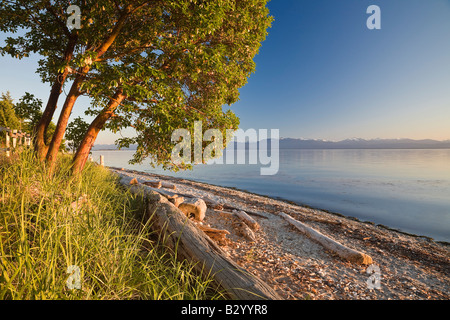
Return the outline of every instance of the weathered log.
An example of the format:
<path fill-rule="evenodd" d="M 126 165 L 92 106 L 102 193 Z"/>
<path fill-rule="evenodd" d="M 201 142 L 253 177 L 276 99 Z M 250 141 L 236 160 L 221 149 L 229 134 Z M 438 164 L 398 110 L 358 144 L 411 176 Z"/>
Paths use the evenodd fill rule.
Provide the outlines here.
<path fill-rule="evenodd" d="M 224 211 L 222 210 L 212 209 L 216 212 L 222 215 L 229 216 L 234 216 L 234 213 L 232 212 Z"/>
<path fill-rule="evenodd" d="M 256 239 L 255 233 L 244 223 L 242 221 L 241 223 L 237 225 L 239 226 L 238 228 L 241 235 L 248 240 L 254 242 Z"/>
<path fill-rule="evenodd" d="M 203 225 L 197 224 L 197 226 L 198 228 L 206 233 L 216 233 L 221 234 L 228 235 L 231 233 L 227 230 L 217 229 L 209 227 Z"/>
<path fill-rule="evenodd" d="M 181 196 L 187 199 L 190 198 L 195 198 L 195 196 L 181 193 L 173 192 L 165 190 L 160 190 L 149 185 L 147 185 L 147 188 L 169 197 L 172 196 Z M 231 210 L 236 210 L 240 211 L 243 210 L 237 207 L 226 204 L 224 204 L 214 201 L 210 199 L 203 199 L 208 206 L 211 207 L 218 207 L 225 208 Z M 249 215 L 251 215 L 259 217 L 264 219 L 268 219 L 268 217 L 261 213 L 245 209 L 245 212 Z M 135 180 L 139 183 L 145 184 L 144 181 L 140 182 L 137 180 Z M 113 171 L 119 169 L 112 168 Z M 117 174 L 121 174 L 122 173 L 116 172 Z M 167 188 L 171 188 L 168 185 Z M 164 183 L 163 181 L 163 185 L 164 187 Z"/>
<path fill-rule="evenodd" d="M 251 217 L 244 211 L 240 210 L 234 210 L 233 213 L 239 218 L 253 230 L 256 231 L 260 229 L 260 225 Z"/>
<path fill-rule="evenodd" d="M 190 199 L 186 199 L 181 203 L 179 204 L 178 209 L 184 213 L 188 218 L 192 216 L 198 221 L 203 221 L 205 217 L 206 213 L 207 207 L 206 203 L 201 199 L 199 198 L 188 198 Z"/>
<path fill-rule="evenodd" d="M 168 200 L 171 202 L 178 208 L 181 203 L 184 202 L 185 198 L 183 197 L 177 196 L 179 195 L 175 195 L 173 196 L 167 196 Z"/>
<path fill-rule="evenodd" d="M 158 192 L 151 191 L 138 185 L 129 185 L 130 178 L 125 175 L 120 175 L 122 184 L 129 187 L 134 192 L 144 192 L 147 203 L 146 215 L 151 221 L 152 228 L 160 234 L 161 239 L 165 239 L 165 245 L 177 251 L 177 258 L 181 260 L 187 260 L 195 263 L 194 269 L 200 274 L 208 274 L 212 276 L 219 288 L 224 290 L 229 298 L 241 300 L 280 300 L 281 298 L 274 290 L 259 278 L 251 274 L 227 257 L 224 251 L 191 221 L 177 208 Z"/>
<path fill-rule="evenodd" d="M 245 208 L 245 212 L 249 215 L 251 215 L 259 217 L 264 219 L 268 219 L 268 217 L 261 213 L 253 211 L 246 209 Z M 242 209 L 226 204 L 222 204 L 223 208 L 225 209 L 241 211 Z"/>
<path fill-rule="evenodd" d="M 145 183 L 146 181 L 139 179 L 135 178 L 132 180 L 135 180 L 137 182 L 133 184 L 142 184 L 146 185 L 146 187 L 147 189 L 155 191 L 166 196 L 181 196 L 187 198 L 194 198 L 194 196 L 180 193 L 173 192 L 165 190 L 161 190 L 157 188 L 153 187 L 148 184 L 145 184 Z M 120 176 L 125 176 L 129 179 L 131 179 L 131 177 L 130 177 L 121 173 L 117 172 L 116 173 L 122 175 Z"/>
<path fill-rule="evenodd" d="M 329 250 L 335 253 L 342 258 L 349 261 L 361 264 L 372 264 L 372 258 L 369 256 L 363 253 L 347 247 L 339 243 L 333 239 L 306 225 L 302 223 L 283 212 L 280 212 L 278 215 L 284 218 L 288 222 L 310 238 L 316 241 Z"/>
<path fill-rule="evenodd" d="M 216 229 L 199 224 L 196 224 L 197 227 L 204 232 L 212 239 L 216 241 L 220 244 L 226 244 L 226 235 L 228 235 L 231 233 L 227 230 L 224 230 Z"/>
<path fill-rule="evenodd" d="M 163 181 L 162 183 L 162 187 L 169 189 L 177 190 L 176 189 L 176 185 L 168 183 L 167 183 Z"/>
<path fill-rule="evenodd" d="M 239 235 L 250 241 L 255 241 L 256 237 L 254 233 L 248 226 L 240 217 L 239 219 L 235 221 L 234 225 Z M 150 191 L 154 191 L 165 196 L 170 200 L 170 198 L 178 197 L 183 196 L 187 202 L 197 199 L 190 195 L 183 194 L 171 192 L 172 191 L 162 190 L 145 185 L 145 188 Z M 189 210 L 190 210 L 189 206 L 185 205 L 185 202 L 182 202 L 178 207 L 189 217 L 190 215 Z M 133 177 L 131 185 L 140 185 L 140 181 Z M 224 213 L 231 214 L 233 219 L 237 219 L 234 212 L 218 211 Z M 200 214 L 195 215 L 197 220 L 202 221 L 202 215 Z M 125 179 L 129 180 L 132 178 L 117 172 L 120 175 Z M 209 205 L 214 202 L 210 200 L 204 201 Z M 233 206 L 225 205 L 225 207 L 236 209 Z M 262 217 L 267 218 L 259 214 L 258 216 Z M 170 201 L 173 203 L 174 201 Z"/>
<path fill-rule="evenodd" d="M 159 180 L 157 181 L 144 181 L 143 184 L 153 187 L 158 188 L 158 189 L 162 187 L 165 188 L 169 189 L 176 190 L 176 186 L 173 184 L 164 182 L 164 181 Z"/>
<path fill-rule="evenodd" d="M 141 182 L 145 185 L 155 188 L 160 189 L 162 186 L 162 182 L 160 181 L 143 181 L 145 182 Z"/>
<path fill-rule="evenodd" d="M 236 211 L 232 212 L 225 211 L 219 210 L 213 210 L 216 212 L 228 218 L 231 218 L 232 224 L 233 226 L 236 230 L 238 235 L 239 235 L 250 241 L 255 241 L 256 239 L 255 233 L 250 228 L 238 215 L 237 217 Z"/>

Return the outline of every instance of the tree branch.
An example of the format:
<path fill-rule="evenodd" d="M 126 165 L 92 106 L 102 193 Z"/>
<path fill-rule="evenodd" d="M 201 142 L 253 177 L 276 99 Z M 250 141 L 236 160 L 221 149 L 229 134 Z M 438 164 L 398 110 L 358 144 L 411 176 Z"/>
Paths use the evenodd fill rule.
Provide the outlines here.
<path fill-rule="evenodd" d="M 53 9 L 51 5 L 50 1 L 46 3 L 46 7 L 47 9 L 52 15 L 55 19 L 56 22 L 62 30 L 69 38 L 73 36 L 72 35 L 66 24 L 61 20 L 60 19 L 56 12 Z"/>

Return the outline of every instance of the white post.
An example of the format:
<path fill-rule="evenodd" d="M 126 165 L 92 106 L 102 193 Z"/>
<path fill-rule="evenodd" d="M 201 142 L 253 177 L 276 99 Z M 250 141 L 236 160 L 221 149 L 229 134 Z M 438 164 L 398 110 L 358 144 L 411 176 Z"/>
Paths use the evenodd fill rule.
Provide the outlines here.
<path fill-rule="evenodd" d="M 6 157 L 9 157 L 10 155 L 10 133 L 7 129 L 6 131 Z"/>
<path fill-rule="evenodd" d="M 104 156 L 102 155 L 100 155 L 100 165 L 103 166 L 104 166 Z"/>
<path fill-rule="evenodd" d="M 17 144 L 17 130 L 13 130 L 12 133 L 12 148 L 15 149 Z"/>

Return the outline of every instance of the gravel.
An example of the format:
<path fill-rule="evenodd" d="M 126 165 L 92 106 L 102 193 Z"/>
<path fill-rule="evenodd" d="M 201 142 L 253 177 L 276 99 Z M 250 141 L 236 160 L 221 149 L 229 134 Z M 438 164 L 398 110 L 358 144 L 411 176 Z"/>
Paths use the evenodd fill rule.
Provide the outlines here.
<path fill-rule="evenodd" d="M 187 180 L 129 170 L 117 170 L 121 173 L 143 180 L 156 180 L 169 181 L 177 186 L 176 192 L 238 208 L 245 211 L 259 212 L 267 218 L 252 216 L 260 225 L 261 229 L 255 233 L 256 237 L 255 241 L 248 241 L 237 232 L 232 216 L 221 214 L 209 207 L 203 222 L 206 226 L 230 231 L 226 241 L 218 243 L 238 264 L 270 285 L 285 299 L 342 300 L 446 300 L 450 298 L 450 272 L 449 248 L 447 244 L 435 242 L 428 238 L 406 234 L 378 225 L 315 209 L 311 209 L 243 191 Z M 278 212 L 284 212 L 324 234 L 349 247 L 365 253 L 372 257 L 374 265 L 379 267 L 379 276 L 367 273 L 368 266 L 355 264 L 345 261 L 302 234 L 277 215 Z"/>

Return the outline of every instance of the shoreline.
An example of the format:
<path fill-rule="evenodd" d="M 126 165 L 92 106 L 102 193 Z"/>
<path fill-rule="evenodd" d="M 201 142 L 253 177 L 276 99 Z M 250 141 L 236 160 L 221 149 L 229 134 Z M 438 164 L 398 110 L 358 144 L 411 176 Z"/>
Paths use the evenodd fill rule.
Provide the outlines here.
<path fill-rule="evenodd" d="M 352 216 L 346 215 L 342 213 L 318 207 L 312 206 L 292 200 L 281 197 L 276 197 L 263 194 L 256 193 L 242 188 L 225 186 L 210 183 L 187 178 L 182 178 L 174 177 L 169 175 L 165 175 L 154 173 L 150 173 L 142 171 L 131 169 L 124 169 L 127 171 L 135 173 L 144 174 L 144 175 L 149 174 L 153 176 L 159 177 L 164 180 L 169 180 L 178 181 L 182 180 L 189 181 L 193 183 L 199 183 L 213 187 L 224 188 L 238 191 L 243 192 L 260 197 L 264 197 L 273 200 L 281 201 L 290 204 L 310 209 L 319 211 L 326 212 L 333 215 L 358 222 L 372 225 L 377 226 L 384 229 L 402 234 L 413 237 L 422 238 L 446 246 L 450 246 L 450 241 L 438 240 L 434 239 L 433 237 L 422 234 L 414 233 L 402 230 L 398 228 L 393 227 L 383 224 L 379 223 L 369 220 L 363 220 L 359 218 Z M 123 168 L 113 167 L 108 167 L 116 170 L 120 170 Z"/>
<path fill-rule="evenodd" d="M 265 215 L 264 219 L 256 217 L 261 226 L 255 241 L 249 241 L 238 235 L 232 222 L 209 207 L 204 222 L 209 227 L 230 231 L 227 242 L 219 244 L 236 262 L 263 279 L 287 299 L 450 299 L 450 266 L 449 259 L 450 253 L 448 243 L 441 243 L 424 236 L 413 235 L 381 225 L 318 209 L 305 207 L 283 199 L 277 199 L 234 188 L 224 187 L 193 180 L 119 168 L 109 167 L 110 171 L 116 171 L 143 180 L 164 180 L 176 185 L 178 192 L 226 204 L 230 204 L 243 210 L 255 211 Z M 352 248 L 363 251 L 372 256 L 375 264 L 380 267 L 382 289 L 367 289 L 367 266 L 356 265 L 343 260 L 292 228 L 277 213 L 285 212 L 300 221 L 343 244 Z"/>

